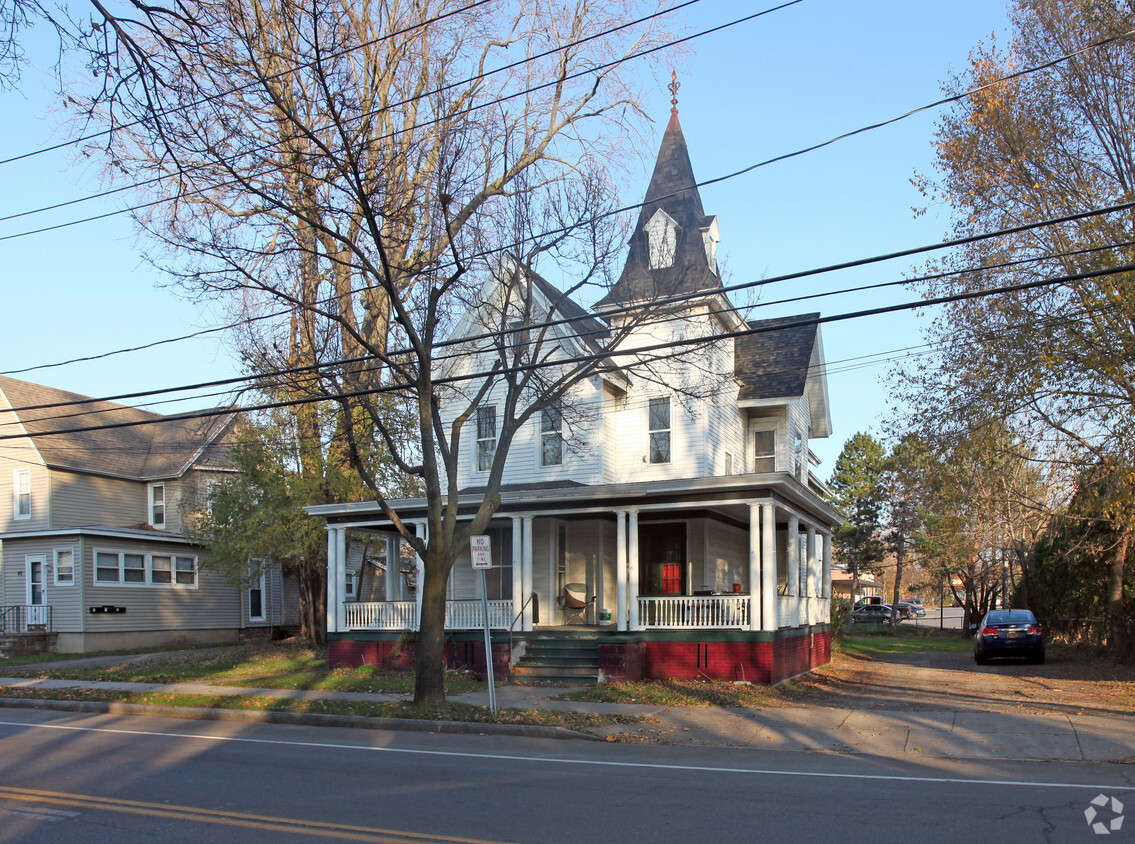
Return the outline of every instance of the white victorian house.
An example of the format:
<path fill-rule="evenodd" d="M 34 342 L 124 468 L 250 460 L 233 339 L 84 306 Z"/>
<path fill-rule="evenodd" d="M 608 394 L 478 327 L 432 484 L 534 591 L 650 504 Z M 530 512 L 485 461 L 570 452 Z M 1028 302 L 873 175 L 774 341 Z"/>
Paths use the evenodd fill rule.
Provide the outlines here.
<path fill-rule="evenodd" d="M 717 219 L 704 214 L 676 109 L 666 130 L 620 279 L 589 312 L 536 274 L 512 262 L 488 283 L 453 333 L 466 349 L 444 374 L 480 373 L 490 355 L 485 325 L 504 325 L 513 344 L 532 340 L 524 322 L 510 320 L 510 298 L 523 300 L 533 328 L 550 325 L 544 338 L 563 359 L 602 358 L 604 365 L 526 421 L 507 448 L 498 508 L 489 526 L 494 564 L 486 583 L 496 671 L 532 676 L 601 680 L 698 676 L 775 683 L 828 661 L 830 653 L 831 532 L 842 518 L 826 500 L 824 487 L 812 474 L 811 439 L 829 436 L 831 425 L 818 314 L 747 322 L 729 301 L 717 271 Z M 375 502 L 309 507 L 329 522 L 328 628 L 332 665 L 387 664 L 411 658 L 418 611 L 412 574 L 391 524 Z M 496 390 L 479 398 L 461 443 L 458 512 L 469 518 L 479 505 L 498 446 L 499 422 L 509 410 Z M 448 659 L 473 666 L 484 665 L 480 575 L 460 559 L 449 580 Z M 468 406 L 477 382 L 465 380 L 439 396 L 447 422 Z M 425 529 L 425 500 L 390 501 L 403 520 Z"/>

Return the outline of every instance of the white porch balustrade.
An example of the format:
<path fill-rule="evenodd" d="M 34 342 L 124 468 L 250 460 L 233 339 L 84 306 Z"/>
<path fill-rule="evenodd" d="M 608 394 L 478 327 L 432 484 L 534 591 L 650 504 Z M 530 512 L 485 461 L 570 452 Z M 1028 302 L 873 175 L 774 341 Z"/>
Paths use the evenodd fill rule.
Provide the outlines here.
<path fill-rule="evenodd" d="M 418 628 L 417 608 L 414 601 L 376 602 L 359 603 L 349 602 L 344 604 L 347 630 L 384 630 L 397 631 L 414 630 Z M 446 630 L 483 629 L 482 601 L 476 600 L 463 601 L 448 601 L 446 605 Z M 489 614 L 490 626 L 494 629 L 507 629 L 512 621 L 512 602 L 507 600 L 489 601 Z"/>
<path fill-rule="evenodd" d="M 417 609 L 414 601 L 401 601 L 397 602 L 375 602 L 359 603 L 349 602 L 344 604 L 347 630 L 392 630 L 396 631 L 413 630 L 418 628 Z"/>
<path fill-rule="evenodd" d="M 638 597 L 640 626 L 646 628 L 699 629 L 747 628 L 749 624 L 749 596 L 733 594 L 718 596 L 672 597 Z"/>

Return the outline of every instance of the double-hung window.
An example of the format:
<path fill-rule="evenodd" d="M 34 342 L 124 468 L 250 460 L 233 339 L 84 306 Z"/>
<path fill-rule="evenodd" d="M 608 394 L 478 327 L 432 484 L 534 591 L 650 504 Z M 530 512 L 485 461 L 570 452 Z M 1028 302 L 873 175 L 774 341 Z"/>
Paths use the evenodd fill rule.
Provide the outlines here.
<path fill-rule="evenodd" d="M 774 425 L 767 427 L 754 429 L 753 439 L 754 445 L 754 472 L 759 473 L 776 472 L 776 430 Z"/>
<path fill-rule="evenodd" d="M 541 465 L 546 466 L 557 466 L 563 464 L 563 437 L 562 428 L 563 424 L 562 403 L 558 401 L 543 409 L 541 416 Z"/>
<path fill-rule="evenodd" d="M 166 520 L 165 515 L 166 504 L 165 497 L 165 489 L 164 484 L 160 483 L 149 484 L 149 524 L 155 528 L 164 529 Z"/>
<path fill-rule="evenodd" d="M 31 519 L 31 469 L 15 469 L 13 475 L 13 518 L 18 519 Z"/>
<path fill-rule="evenodd" d="M 496 407 L 488 406 L 486 407 L 478 407 L 476 416 L 477 424 L 476 463 L 477 471 L 487 471 L 491 468 L 497 444 Z"/>
<path fill-rule="evenodd" d="M 95 554 L 95 585 L 130 585 L 196 588 L 198 584 L 197 557 L 187 555 L 165 554 L 152 554 L 96 549 Z"/>
<path fill-rule="evenodd" d="M 669 463 L 671 459 L 671 413 L 669 396 L 649 399 L 648 427 L 649 437 L 649 462 L 653 464 Z"/>
<path fill-rule="evenodd" d="M 74 581 L 74 551 L 71 549 L 56 549 L 54 552 L 54 579 L 55 585 L 71 585 Z"/>

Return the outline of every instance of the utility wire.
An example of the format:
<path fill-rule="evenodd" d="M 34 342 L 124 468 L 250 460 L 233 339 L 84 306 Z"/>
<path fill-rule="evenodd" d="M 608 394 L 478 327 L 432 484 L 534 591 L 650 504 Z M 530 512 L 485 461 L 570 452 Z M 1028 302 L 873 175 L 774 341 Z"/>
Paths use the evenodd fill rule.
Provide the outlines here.
<path fill-rule="evenodd" d="M 674 358 L 682 353 L 672 352 L 677 348 L 691 348 L 713 342 L 899 312 L 1041 288 L 1135 271 L 1135 263 L 1122 266 L 1009 285 L 978 291 L 971 291 L 827 316 L 788 317 L 776 324 L 638 347 L 621 352 L 638 356 L 658 352 Z M 350 399 L 413 389 L 413 384 L 404 382 L 372 388 L 256 404 L 239 408 L 229 408 L 195 411 L 152 419 L 136 420 L 40 432 L 34 435 L 39 437 L 107 430 L 221 416 Z M 434 387 L 545 369 L 577 365 L 595 365 L 595 374 L 601 374 L 600 365 L 618 351 L 604 350 L 593 354 L 507 366 L 496 370 L 475 372 L 432 379 Z M 25 433 L 0 435 L 0 440 L 17 439 L 29 436 Z"/>
<path fill-rule="evenodd" d="M 805 0 L 789 0 L 783 4 L 650 48 L 569 74 L 560 79 L 531 86 L 523 90 L 470 106 L 465 114 L 507 102 L 559 84 L 579 78 L 709 35 L 799 3 Z M 146 209 L 175 199 L 165 197 L 93 216 L 0 237 L 0 242 L 52 231 Z M 176 199 L 199 195 L 209 190 L 236 185 L 246 185 L 253 178 L 273 171 L 272 167 L 261 172 L 234 178 L 217 184 L 209 185 L 178 195 Z M 435 118 L 402 128 L 375 139 L 380 142 L 417 129 L 427 128 L 445 118 Z M 363 119 L 414 101 L 423 94 L 361 115 L 356 119 Z M 229 166 L 234 164 L 223 160 L 205 165 L 196 165 L 183 172 L 183 176 L 218 165 Z M 274 141 L 244 150 L 246 155 L 270 149 L 281 142 Z M 483 74 L 471 79 L 451 83 L 440 90 L 478 80 L 490 74 Z M 163 175 L 139 184 L 146 184 L 171 177 Z M 15 215 L 21 217 L 38 212 L 33 210 Z M 577 43 L 581 43 L 599 36 L 592 36 Z M 687 5 L 701 0 L 688 0 Z M 556 49 L 568 49 L 571 44 Z M 503 68 L 508 69 L 522 61 Z M 309 136 L 313 130 L 305 130 Z M 649 17 L 658 17 L 658 13 Z"/>
<path fill-rule="evenodd" d="M 413 103 L 456 87 L 482 81 L 490 77 L 654 19 L 681 10 L 702 0 L 686 0 L 679 4 L 525 58 L 473 76 L 451 82 L 429 91 L 391 103 L 360 115 L 355 119 L 360 120 Z M 163 174 L 149 179 L 47 206 L 0 217 L 3 222 L 58 209 L 164 181 L 174 176 Z M 293 69 L 283 71 L 210 96 L 187 105 L 161 111 L 155 116 L 162 117 L 184 111 L 263 83 L 273 81 L 302 69 L 314 66 L 318 61 L 303 62 Z M 472 9 L 491 0 L 480 0 L 470 5 L 406 29 L 380 37 L 329 55 L 323 61 L 333 59 L 436 22 L 445 17 Z M 2 165 L 138 125 L 145 121 L 139 119 L 90 135 L 0 161 Z M 546 84 L 530 87 L 512 95 L 476 106 L 480 109 L 545 88 Z M 387 140 L 397 134 L 430 125 L 438 121 L 427 122 L 379 137 L 377 141 Z M 244 154 L 260 152 L 279 145 L 279 141 L 249 148 Z M 733 25 L 804 0 L 792 0 L 782 6 L 728 24 Z M 181 172 L 183 176 L 213 165 L 194 165 Z M 238 182 L 229 181 L 211 187 L 226 187 Z M 625 61 L 638 56 L 631 56 L 619 61 Z M 674 46 L 675 41 L 663 47 Z"/>
<path fill-rule="evenodd" d="M 874 263 L 1017 233 L 1071 220 L 1078 220 L 1135 207 L 1132 202 L 966 237 L 777 276 L 661 299 L 653 305 L 665 307 L 738 291 Z M 374 361 L 370 355 L 282 369 L 248 376 L 238 376 L 176 387 L 126 393 L 99 398 L 90 398 L 28 406 L 15 410 L 34 410 L 73 406 L 99 401 L 113 402 L 169 393 L 176 393 L 262 381 L 339 366 Z M 997 264 L 936 273 L 925 276 L 793 297 L 758 304 L 754 307 L 765 307 L 854 292 L 920 283 L 952 276 L 999 270 L 1023 264 L 1074 256 L 1130 245 L 1132 240 L 1121 243 L 1013 260 Z M 523 332 L 547 329 L 577 323 L 579 318 L 560 317 L 514 328 L 440 340 L 433 347 L 462 346 Z M 603 316 L 630 314 L 635 308 L 626 307 L 605 311 Z M 388 356 L 395 357 L 409 353 L 411 349 L 405 348 L 387 352 Z M 453 357 L 440 356 L 434 360 L 441 363 Z M 669 318 L 664 314 L 657 317 L 659 323 Z"/>

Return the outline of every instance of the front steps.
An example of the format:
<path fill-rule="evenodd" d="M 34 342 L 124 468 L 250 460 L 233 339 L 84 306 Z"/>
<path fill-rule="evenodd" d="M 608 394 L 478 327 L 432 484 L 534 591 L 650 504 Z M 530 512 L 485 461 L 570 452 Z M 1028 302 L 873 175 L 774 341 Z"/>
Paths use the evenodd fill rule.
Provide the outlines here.
<path fill-rule="evenodd" d="M 599 682 L 598 636 L 575 633 L 540 632 L 527 635 L 525 651 L 511 670 L 512 678 L 517 681 L 549 682 L 579 684 L 595 684 Z"/>

